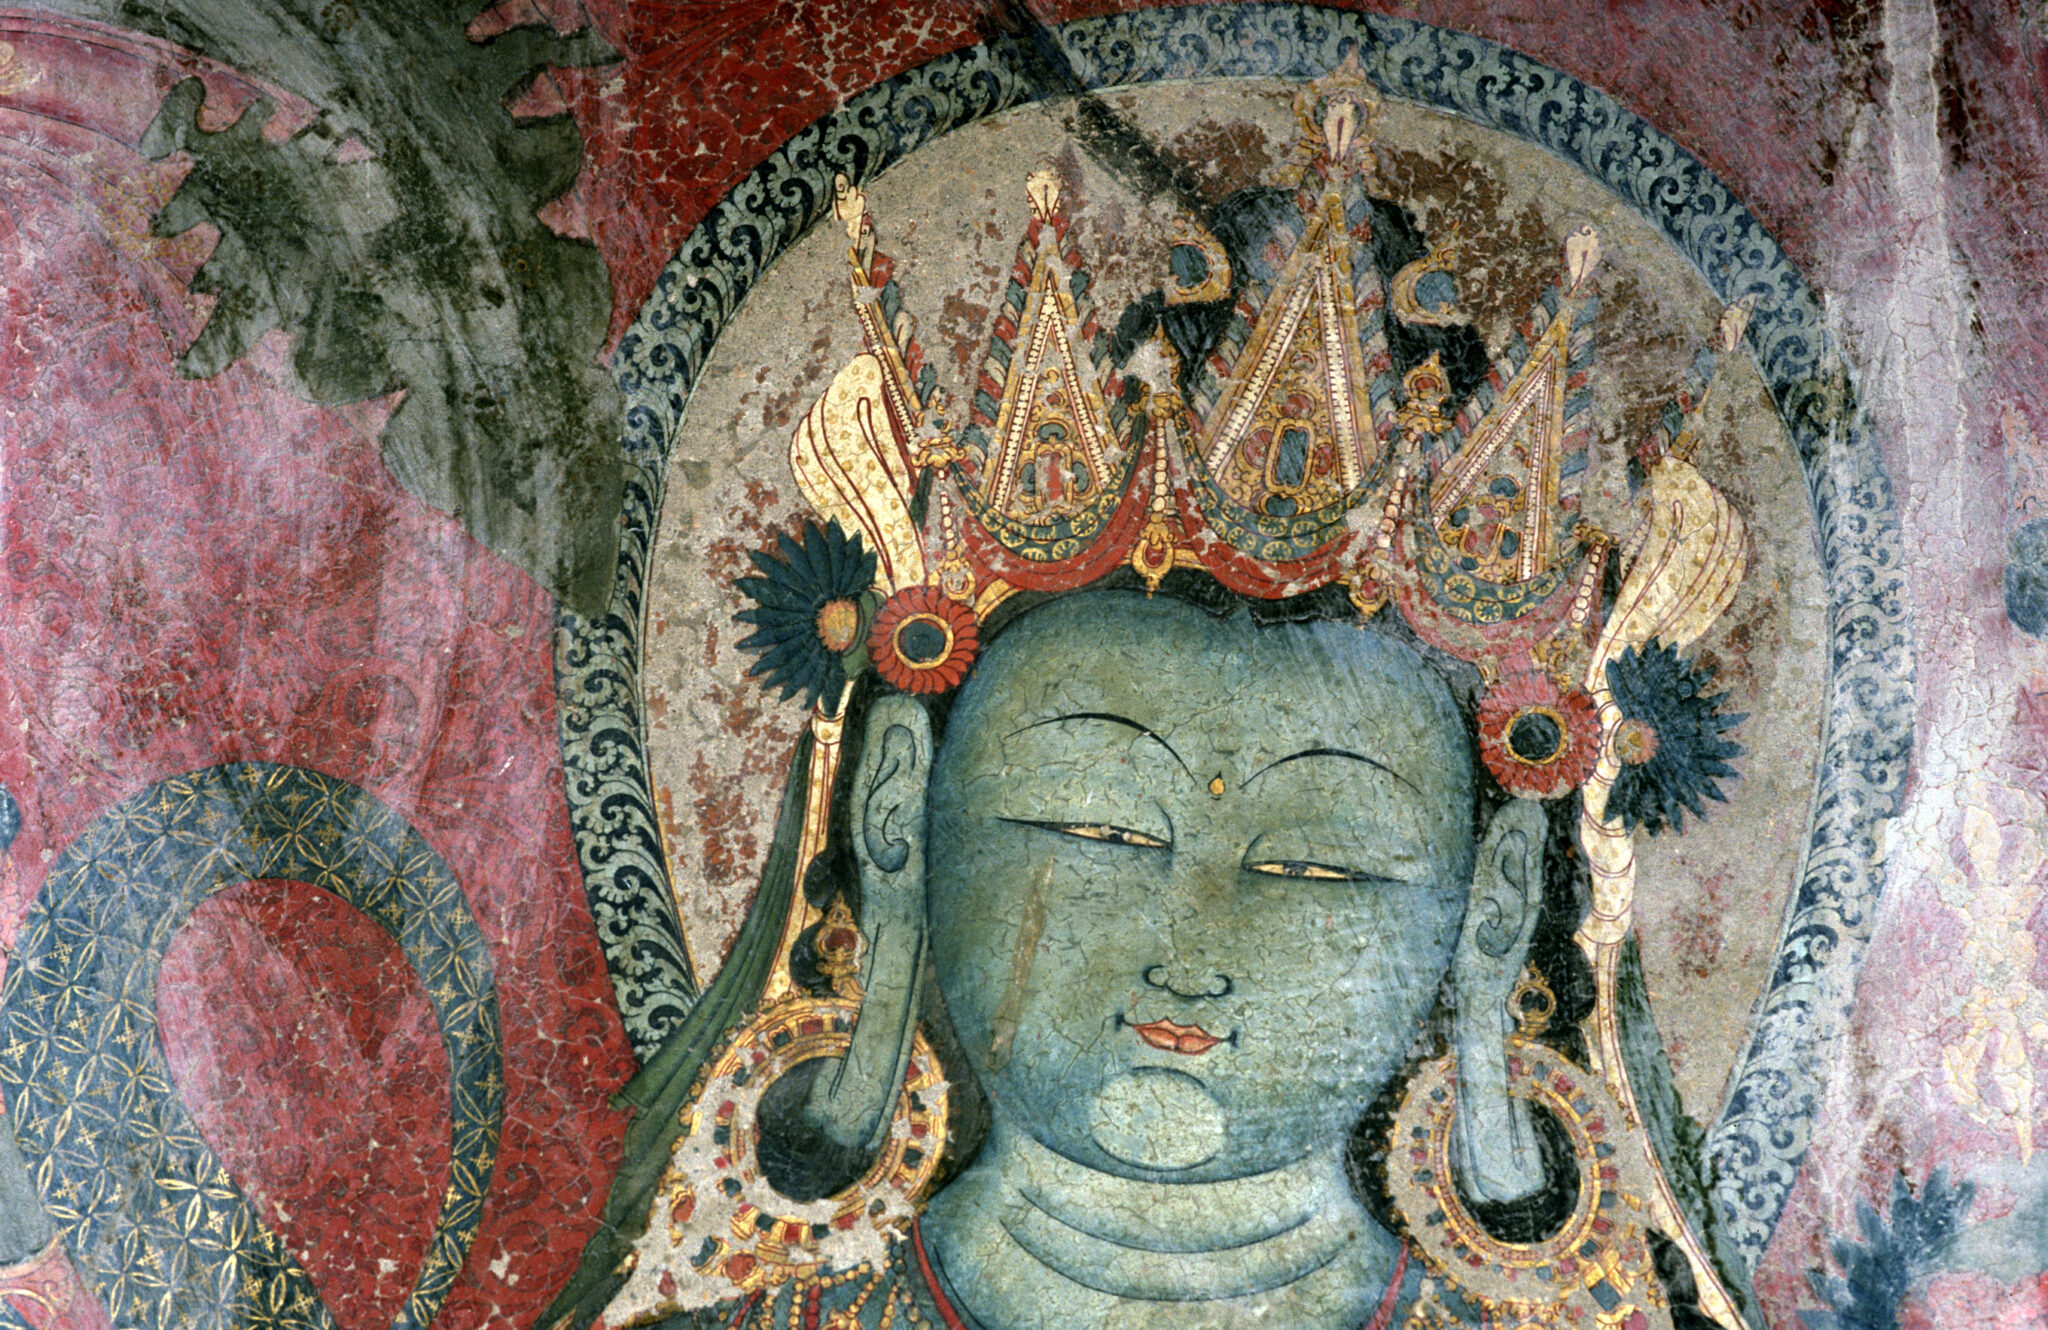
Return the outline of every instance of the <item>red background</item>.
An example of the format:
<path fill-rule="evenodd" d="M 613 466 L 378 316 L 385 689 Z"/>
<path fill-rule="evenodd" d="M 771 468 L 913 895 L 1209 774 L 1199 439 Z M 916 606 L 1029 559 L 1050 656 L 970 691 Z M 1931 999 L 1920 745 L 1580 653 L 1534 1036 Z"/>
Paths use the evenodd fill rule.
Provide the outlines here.
<path fill-rule="evenodd" d="M 250 83 L 151 41 L 16 15 L 0 31 L 45 79 L 0 103 L 0 288 L 4 570 L 0 570 L 0 777 L 21 801 L 26 823 L 0 871 L 0 941 L 8 940 L 56 854 L 108 805 L 163 776 L 237 759 L 301 763 L 366 786 L 420 829 L 459 876 L 495 955 L 505 1037 L 507 1111 L 498 1178 L 470 1261 L 440 1325 L 528 1324 L 572 1267 L 615 1165 L 621 1119 L 603 1101 L 632 1068 L 590 924 L 563 804 L 552 687 L 551 601 L 526 578 L 395 486 L 377 458 L 378 408 L 319 410 L 276 391 L 261 354 L 207 382 L 180 381 L 171 364 L 204 317 L 183 287 L 211 240 L 152 241 L 146 223 L 184 168 L 141 161 L 133 146 L 177 73 L 205 71 L 223 120 L 256 92 Z M 179 1086 L 209 1140 L 308 1269 L 346 1330 L 387 1325 L 410 1287 L 446 1173 L 445 1061 L 423 998 L 391 945 L 318 891 L 259 882 L 201 909 L 164 968 L 163 1033 Z M 1897 239 L 1883 161 L 1888 68 L 1869 8 L 1756 0 L 1638 0 L 1606 6 L 1429 0 L 1374 8 L 1498 40 L 1614 95 L 1715 169 L 1824 290 L 1879 276 Z M 974 7 L 907 0 L 626 0 L 553 0 L 546 15 L 564 29 L 589 20 L 623 55 L 612 67 L 558 71 L 528 95 L 538 107 L 559 95 L 586 133 L 587 165 L 573 191 L 543 215 L 598 245 L 611 268 L 619 332 L 689 228 L 781 141 L 865 86 L 979 38 Z M 2024 400 L 2048 364 L 2048 307 L 2035 292 L 2048 216 L 2042 179 L 2044 44 L 2019 3 L 1953 6 L 1942 78 L 1949 226 L 1975 277 L 1991 400 Z M 1782 1261 L 1763 1288 L 1776 1309 L 1805 1295 Z M 1048 22 L 1111 7 L 1039 3 Z M 1793 1245 L 1818 1260 L 1817 1233 L 1806 1223 Z M 505 20 L 539 15 L 513 0 Z M 1982 448 L 2004 446 L 1986 420 Z"/>

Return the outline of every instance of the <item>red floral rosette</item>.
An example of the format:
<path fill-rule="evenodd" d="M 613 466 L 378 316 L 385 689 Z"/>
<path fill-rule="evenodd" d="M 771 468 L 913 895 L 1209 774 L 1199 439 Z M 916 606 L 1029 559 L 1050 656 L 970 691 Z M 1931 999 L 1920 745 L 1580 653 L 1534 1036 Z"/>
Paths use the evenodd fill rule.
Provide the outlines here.
<path fill-rule="evenodd" d="M 875 617 L 867 641 L 868 653 L 882 679 L 898 689 L 917 694 L 940 693 L 956 687 L 965 678 L 978 652 L 978 622 L 971 610 L 933 586 L 917 585 L 901 589 L 887 599 Z"/>
<path fill-rule="evenodd" d="M 1547 674 L 1532 673 L 1513 676 L 1488 690 L 1479 708 L 1478 723 L 1482 759 L 1501 787 L 1516 797 L 1544 800 L 1555 798 L 1582 784 L 1593 773 L 1599 753 L 1600 729 L 1597 708 L 1591 696 L 1581 688 L 1561 689 Z"/>

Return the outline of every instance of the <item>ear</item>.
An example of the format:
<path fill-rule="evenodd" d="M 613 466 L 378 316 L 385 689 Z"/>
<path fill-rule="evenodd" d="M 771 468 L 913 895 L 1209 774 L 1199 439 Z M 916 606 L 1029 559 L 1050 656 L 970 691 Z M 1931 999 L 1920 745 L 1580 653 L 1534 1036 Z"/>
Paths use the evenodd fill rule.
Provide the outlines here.
<path fill-rule="evenodd" d="M 1482 1201 L 1509 1201 L 1532 1193 L 1544 1184 L 1542 1162 L 1523 1103 L 1508 1095 L 1505 1038 L 1511 1024 L 1506 1007 L 1524 964 L 1542 908 L 1547 821 L 1540 804 L 1518 799 L 1498 810 L 1481 838 L 1464 922 L 1453 966 L 1455 990 L 1454 1036 L 1457 1060 L 1459 1165 L 1467 1191 Z"/>
<path fill-rule="evenodd" d="M 1542 907 L 1547 820 L 1540 804 L 1519 798 L 1497 809 L 1480 841 L 1454 971 L 1460 1012 L 1502 1012 L 1524 963 Z"/>
<path fill-rule="evenodd" d="M 931 726 L 926 710 L 908 695 L 893 694 L 877 699 L 868 713 L 864 744 L 852 794 L 855 819 L 855 849 L 866 899 L 877 904 L 923 882 L 927 803 L 932 754 Z"/>

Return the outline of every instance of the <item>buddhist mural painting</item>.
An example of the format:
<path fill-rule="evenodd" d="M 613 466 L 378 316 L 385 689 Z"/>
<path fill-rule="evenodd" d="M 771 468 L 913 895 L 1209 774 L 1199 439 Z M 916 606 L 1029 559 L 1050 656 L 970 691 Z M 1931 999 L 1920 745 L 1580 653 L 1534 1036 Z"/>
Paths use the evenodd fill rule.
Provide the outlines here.
<path fill-rule="evenodd" d="M 297 87 L 275 40 L 184 53 L 236 23 L 145 36 L 99 16 L 10 18 L 12 178 L 10 300 L 62 265 L 108 271 L 104 309 L 19 300 L 9 486 L 10 694 L 8 949 L 0 1006 L 2 1318 L 52 1326 L 1307 1327 L 1679 1330 L 2036 1323 L 2048 1184 L 2035 1162 L 2048 1008 L 2037 979 L 2039 767 L 2016 764 L 2035 698 L 2024 503 L 1977 663 L 1918 671 L 1913 608 L 1950 603 L 1906 538 L 1963 519 L 1901 508 L 1889 475 L 1962 486 L 1889 435 L 1937 437 L 1947 419 L 1890 359 L 1940 350 L 1876 340 L 1940 283 L 1902 259 L 1878 298 L 1824 287 L 1670 125 L 1535 55 L 1420 18 L 1287 5 L 805 16 L 821 46 L 871 28 L 804 114 L 750 110 L 733 51 L 769 49 L 773 13 L 505 7 L 426 25 L 432 67 L 500 81 L 525 141 L 447 88 L 422 122 L 381 131 L 373 79 Z M 1889 189 L 1912 179 L 1916 18 L 1879 7 L 1891 102 L 1839 93 L 1889 125 Z M 644 121 L 676 87 L 712 107 L 697 153 L 765 134 L 742 169 L 685 187 L 683 140 Z M 155 488 L 162 528 L 85 540 L 58 502 L 136 513 Z M 330 45 L 405 49 L 375 6 L 323 13 Z M 617 298 L 606 376 L 592 373 L 599 255 Z M 88 395 L 141 414 L 94 444 L 72 425 Z M 2025 461 L 2026 409 L 2003 403 L 2000 436 Z M 112 378 L 81 349 L 92 331 L 124 349 Z M 95 601 L 94 547 L 131 601 Z M 161 479 L 121 473 L 143 431 Z M 99 642 L 131 653 L 119 668 L 77 664 Z M 256 198 L 309 198 L 304 228 Z M 129 99 L 87 105 L 85 70 Z"/>
<path fill-rule="evenodd" d="M 721 587 L 679 494 L 648 566 L 650 696 L 667 696 L 730 601 L 744 603 L 725 659 L 809 717 L 738 950 L 685 901 L 686 942 L 746 1014 L 646 1091 L 674 1123 L 666 1166 L 640 1184 L 646 1231 L 592 1265 L 615 1319 L 768 1325 L 811 1303 L 841 1321 L 1142 1324 L 1162 1310 L 1316 1324 L 1516 1322 L 1669 1324 L 1673 1284 L 1707 1317 L 1742 1323 L 1716 1250 L 1702 1159 L 1669 1131 L 1679 1111 L 1631 939 L 1642 839 L 1679 834 L 1736 791 L 1739 763 L 1804 768 L 1817 741 L 1819 662 L 1754 690 L 1762 753 L 1699 651 L 1744 591 L 1751 519 L 1800 523 L 1790 446 L 1751 369 L 1722 371 L 1757 302 L 1721 305 L 1591 183 L 1542 183 L 1534 151 L 1423 111 L 1387 111 L 1354 52 L 1315 80 L 1140 95 L 1118 114 L 1164 139 L 1192 106 L 1233 108 L 1262 160 L 1196 216 L 1135 194 L 1034 110 L 966 127 L 865 187 L 835 175 L 828 221 L 775 269 L 720 341 L 670 451 L 738 425 L 703 490 L 744 494 L 782 534 Z M 913 249 L 890 238 L 906 173 L 958 182 L 961 211 Z M 790 429 L 771 431 L 718 391 L 727 372 L 759 392 L 822 385 Z M 1682 1032 L 1719 1063 L 1693 1074 L 1717 1093 L 1744 1038 L 1742 1008 Z M 687 721 L 650 732 L 655 783 L 685 782 L 701 748 Z M 1798 615 L 1779 595 L 1749 593 L 1739 613 L 1775 642 Z M 1805 531 L 1762 575 L 1786 587 L 1816 577 Z M 1740 507 L 1706 477 L 1718 458 L 1757 491 Z M 1787 864 L 1737 888 L 1782 905 Z M 1652 282 L 1693 297 L 1681 310 L 1648 305 Z"/>

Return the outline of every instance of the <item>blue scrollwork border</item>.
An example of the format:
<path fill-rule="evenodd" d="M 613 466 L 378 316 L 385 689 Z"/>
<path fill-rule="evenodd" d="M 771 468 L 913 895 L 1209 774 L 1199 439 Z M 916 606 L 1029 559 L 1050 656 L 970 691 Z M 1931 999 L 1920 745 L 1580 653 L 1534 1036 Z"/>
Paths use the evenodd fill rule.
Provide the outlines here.
<path fill-rule="evenodd" d="M 1600 91 L 1493 42 L 1403 19 L 1276 4 L 1176 7 L 1076 21 L 1053 30 L 1078 77 L 1093 88 L 1224 78 L 1308 79 L 1327 71 L 1354 48 L 1383 92 L 1524 137 L 1602 181 L 1688 256 L 1723 301 L 1757 296 L 1748 343 L 1793 439 L 1811 497 L 1825 578 L 1831 661 L 1824 740 L 1799 878 L 1748 1047 L 1708 1144 L 1725 1236 L 1750 1265 L 1762 1254 L 1803 1158 L 1829 1052 L 1840 1039 L 1883 878 L 1880 827 L 1900 809 L 1913 731 L 1912 657 L 1894 496 L 1815 294 L 1765 229 L 1715 176 L 1678 145 Z M 644 1059 L 697 996 L 668 888 L 645 756 L 640 694 L 642 596 L 669 443 L 681 425 L 690 391 L 716 340 L 759 277 L 829 209 L 835 172 L 863 182 L 947 131 L 1039 97 L 1014 53 L 989 43 L 946 55 L 871 88 L 791 138 L 710 212 L 667 266 L 620 349 L 615 369 L 630 406 L 622 443 L 628 474 L 620 563 L 611 613 L 593 622 L 562 611 L 556 637 L 560 730 L 576 844 L 627 1030 Z"/>

